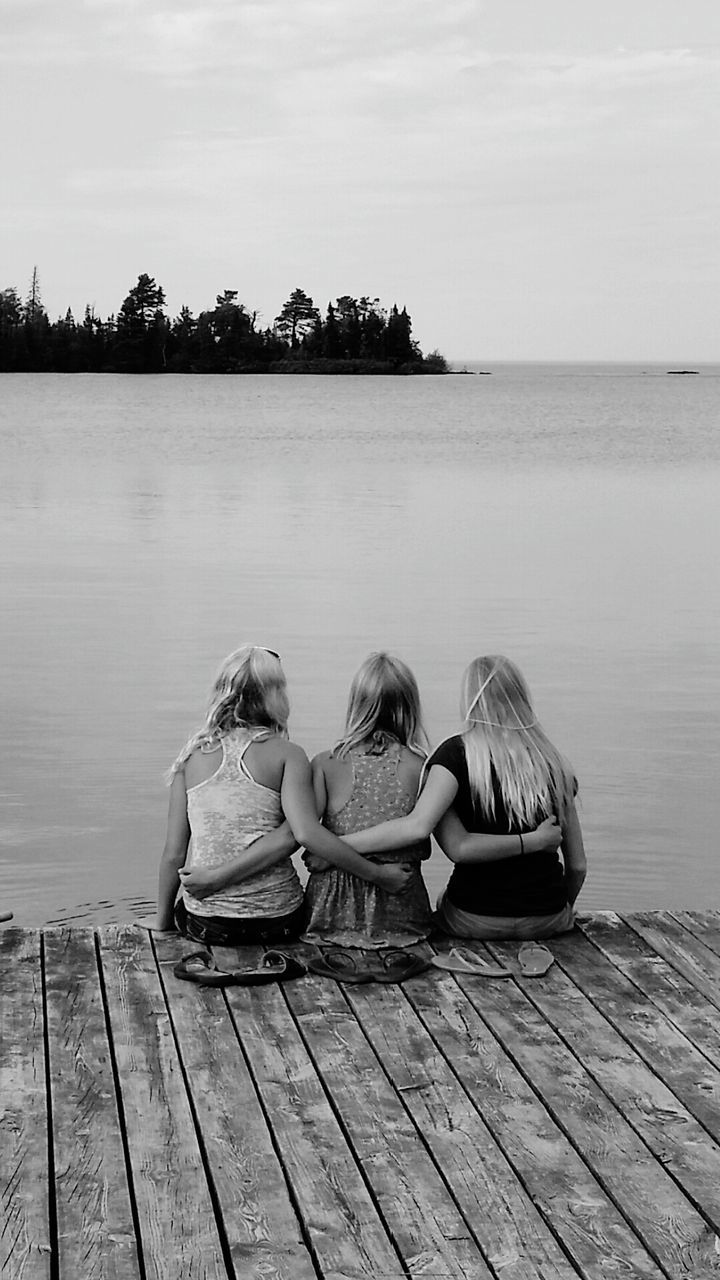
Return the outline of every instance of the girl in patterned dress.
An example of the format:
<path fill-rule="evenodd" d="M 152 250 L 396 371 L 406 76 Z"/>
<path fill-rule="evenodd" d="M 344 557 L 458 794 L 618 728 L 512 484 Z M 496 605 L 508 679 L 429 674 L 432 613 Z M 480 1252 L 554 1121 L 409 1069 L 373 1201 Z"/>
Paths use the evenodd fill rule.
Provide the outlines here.
<path fill-rule="evenodd" d="M 425 755 L 418 684 L 406 664 L 382 651 L 368 656 L 351 683 L 344 734 L 331 750 L 318 755 L 313 762 L 313 778 L 317 807 L 327 830 L 352 842 L 352 832 L 410 813 L 415 804 Z M 305 892 L 307 919 L 303 940 L 312 942 L 370 949 L 409 946 L 426 938 L 431 930 L 431 910 L 420 863 L 431 855 L 429 837 L 405 845 L 401 851 L 378 852 L 372 856 L 379 865 L 405 867 L 409 875 L 403 888 L 395 895 L 347 870 L 306 853 L 305 861 L 310 873 Z"/>

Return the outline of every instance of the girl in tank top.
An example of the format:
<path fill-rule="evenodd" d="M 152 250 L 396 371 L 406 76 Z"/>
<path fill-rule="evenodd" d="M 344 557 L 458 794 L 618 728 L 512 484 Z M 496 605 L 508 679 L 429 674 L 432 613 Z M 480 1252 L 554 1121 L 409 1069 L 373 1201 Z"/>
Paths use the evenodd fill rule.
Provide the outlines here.
<path fill-rule="evenodd" d="M 157 915 L 148 927 L 163 931 L 176 928 L 195 941 L 219 946 L 261 942 L 275 944 L 298 937 L 304 921 L 302 888 L 290 858 L 300 842 L 306 849 L 393 893 L 403 887 L 409 875 L 402 866 L 378 864 L 358 855 L 317 821 L 310 763 L 301 748 L 287 740 L 289 708 L 285 678 L 279 654 L 258 645 L 245 644 L 224 660 L 214 684 L 205 723 L 187 742 L 170 771 L 171 786 L 167 836 L 160 864 Z"/>

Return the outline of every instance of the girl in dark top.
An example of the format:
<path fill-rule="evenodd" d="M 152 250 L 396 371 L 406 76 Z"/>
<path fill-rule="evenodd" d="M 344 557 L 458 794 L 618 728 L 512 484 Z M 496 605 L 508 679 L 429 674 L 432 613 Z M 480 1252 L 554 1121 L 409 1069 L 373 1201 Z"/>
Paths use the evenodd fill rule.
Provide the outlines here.
<path fill-rule="evenodd" d="M 501 655 L 476 658 L 464 673 L 461 698 L 462 732 L 440 744 L 427 761 L 425 785 L 412 814 L 349 836 L 355 851 L 367 854 L 412 843 L 433 832 L 454 867 L 448 886 L 438 902 L 438 923 L 449 933 L 468 938 L 544 938 L 573 929 L 573 905 L 586 876 L 586 861 L 574 797 L 578 788 L 572 769 L 549 740 L 536 720 L 526 682 L 515 665 Z"/>

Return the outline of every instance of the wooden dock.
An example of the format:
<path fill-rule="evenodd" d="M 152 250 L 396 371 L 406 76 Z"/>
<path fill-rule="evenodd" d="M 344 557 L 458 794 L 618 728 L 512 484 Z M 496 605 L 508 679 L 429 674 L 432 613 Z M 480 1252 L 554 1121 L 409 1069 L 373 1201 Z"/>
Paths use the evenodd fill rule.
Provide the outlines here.
<path fill-rule="evenodd" d="M 720 1275 L 720 911 L 593 916 L 578 933 L 550 943 L 557 962 L 543 979 L 458 977 L 433 969 L 399 986 L 342 986 L 311 974 L 282 986 L 205 989 L 175 979 L 172 965 L 190 946 L 180 938 L 152 938 L 135 927 L 28 930 L 0 928 L 0 1186 L 2 1193 L 1 1280 L 445 1280 L 712 1280 Z M 504 944 L 479 953 L 515 963 L 518 945 Z"/>

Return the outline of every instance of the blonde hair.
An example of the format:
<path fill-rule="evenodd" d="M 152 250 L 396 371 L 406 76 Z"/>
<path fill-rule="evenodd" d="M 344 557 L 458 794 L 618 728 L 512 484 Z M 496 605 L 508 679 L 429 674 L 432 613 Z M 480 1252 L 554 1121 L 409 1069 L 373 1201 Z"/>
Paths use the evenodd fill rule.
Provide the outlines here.
<path fill-rule="evenodd" d="M 422 723 L 419 691 L 414 675 L 406 664 L 385 652 L 374 652 L 369 655 L 354 676 L 350 687 L 346 717 L 345 732 L 333 748 L 333 755 L 342 758 L 353 748 L 368 740 L 372 742 L 371 752 L 380 754 L 386 749 L 389 738 L 397 739 L 401 744 L 423 757 L 427 754 L 418 741 L 428 742 Z"/>
<path fill-rule="evenodd" d="M 554 812 L 562 824 L 575 790 L 575 779 L 571 766 L 549 740 L 535 717 L 529 690 L 520 670 L 507 657 L 487 654 L 472 661 L 464 673 L 461 691 L 461 714 L 465 722 L 463 737 L 471 791 L 485 815 L 493 819 L 495 815 L 495 778 L 510 825 L 536 825 L 539 813 L 548 816 Z"/>
<path fill-rule="evenodd" d="M 169 771 L 169 781 L 196 749 L 207 751 L 215 749 L 222 738 L 236 728 L 264 728 L 287 737 L 287 723 L 290 711 L 284 674 L 279 656 L 272 651 L 253 644 L 244 644 L 227 656 L 220 666 L 213 685 L 204 724 L 188 740 Z"/>

